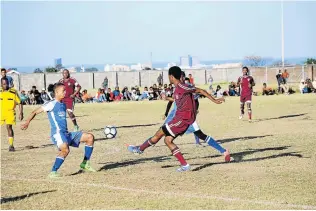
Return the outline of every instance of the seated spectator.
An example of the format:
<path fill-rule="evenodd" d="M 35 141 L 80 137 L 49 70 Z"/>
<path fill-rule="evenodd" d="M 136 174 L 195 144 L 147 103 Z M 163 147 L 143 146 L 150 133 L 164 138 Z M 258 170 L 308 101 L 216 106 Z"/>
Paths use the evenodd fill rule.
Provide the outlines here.
<path fill-rule="evenodd" d="M 41 98 L 40 93 L 36 88 L 36 86 L 32 86 L 32 88 L 30 92 L 32 92 L 29 94 L 33 95 L 33 103 L 37 104 L 41 104 L 42 99 Z"/>
<path fill-rule="evenodd" d="M 49 84 L 47 89 L 47 93 L 51 99 L 54 99 L 54 84 Z"/>
<path fill-rule="evenodd" d="M 220 85 L 218 85 L 216 89 L 216 98 L 220 98 L 223 97 L 223 92 Z"/>
<path fill-rule="evenodd" d="M 29 100 L 27 95 L 26 94 L 24 90 L 22 90 L 20 96 L 21 103 L 24 105 L 28 105 L 29 104 Z"/>
<path fill-rule="evenodd" d="M 228 92 L 229 96 L 233 96 L 238 95 L 237 88 L 237 84 L 236 83 L 232 81 L 229 86 L 228 89 L 229 89 Z"/>
<path fill-rule="evenodd" d="M 104 93 L 104 90 L 100 88 L 99 88 L 95 96 L 94 101 L 99 102 L 99 103 L 106 102 L 106 97 Z"/>
<path fill-rule="evenodd" d="M 154 84 L 152 88 L 153 92 L 153 96 L 155 96 L 152 98 L 157 99 L 158 99 L 160 95 L 159 90 L 156 84 Z"/>
<path fill-rule="evenodd" d="M 154 90 L 153 87 L 150 87 L 148 93 L 149 94 L 149 98 L 147 99 L 151 100 L 155 100 L 158 98 L 155 98 Z"/>
<path fill-rule="evenodd" d="M 166 96 L 168 97 L 172 97 L 173 95 L 173 88 L 172 84 L 169 84 L 169 85 L 166 91 Z"/>
<path fill-rule="evenodd" d="M 273 91 L 272 88 L 266 86 L 268 85 L 265 83 L 263 83 L 262 94 L 263 95 L 274 95 L 275 93 L 274 89 Z"/>
<path fill-rule="evenodd" d="M 139 100 L 149 99 L 150 96 L 149 95 L 148 87 L 144 87 L 144 90 L 142 94 L 139 98 Z"/>
<path fill-rule="evenodd" d="M 285 79 L 281 76 L 279 78 L 280 88 L 283 94 L 284 92 L 287 96 L 289 93 L 289 88 L 288 84 L 287 84 Z"/>
<path fill-rule="evenodd" d="M 51 99 L 47 93 L 46 92 L 44 87 L 41 92 L 41 95 L 40 95 L 42 102 L 40 103 L 45 103 L 51 101 L 52 99 L 52 97 Z"/>
<path fill-rule="evenodd" d="M 112 91 L 111 92 L 111 88 L 108 88 L 108 89 L 105 95 L 106 95 L 106 98 L 107 102 L 112 102 L 114 99 L 114 95 Z"/>
<path fill-rule="evenodd" d="M 124 87 L 124 89 L 122 91 L 123 96 L 123 100 L 128 101 L 132 100 L 132 96 L 130 90 L 129 92 L 128 87 Z"/>
<path fill-rule="evenodd" d="M 307 78 L 305 82 L 307 86 L 307 89 L 308 93 L 314 92 L 314 89 L 313 84 L 311 80 L 312 79 Z"/>
<path fill-rule="evenodd" d="M 32 105 L 36 105 L 36 102 L 34 94 L 30 91 L 29 90 L 27 96 L 29 100 L 29 104 Z"/>
<path fill-rule="evenodd" d="M 137 86 L 135 88 L 133 87 L 132 86 L 131 93 L 132 100 L 137 101 L 139 100 L 140 94 L 139 89 Z"/>
<path fill-rule="evenodd" d="M 122 100 L 123 95 L 120 93 L 119 88 L 120 87 L 116 87 L 114 91 L 113 92 L 114 97 L 114 101 L 118 101 Z"/>
<path fill-rule="evenodd" d="M 83 89 L 82 95 L 82 99 L 84 103 L 89 103 L 93 102 L 93 98 L 89 93 L 88 95 L 86 88 L 84 91 Z"/>

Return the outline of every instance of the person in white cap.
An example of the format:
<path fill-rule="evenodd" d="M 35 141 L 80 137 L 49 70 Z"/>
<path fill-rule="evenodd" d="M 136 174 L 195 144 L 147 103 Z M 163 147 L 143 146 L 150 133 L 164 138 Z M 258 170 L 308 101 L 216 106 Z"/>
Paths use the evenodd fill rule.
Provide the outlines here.
<path fill-rule="evenodd" d="M 41 98 L 44 104 L 45 103 L 46 103 L 52 100 L 52 99 L 46 92 L 45 88 L 42 88 L 41 94 Z"/>

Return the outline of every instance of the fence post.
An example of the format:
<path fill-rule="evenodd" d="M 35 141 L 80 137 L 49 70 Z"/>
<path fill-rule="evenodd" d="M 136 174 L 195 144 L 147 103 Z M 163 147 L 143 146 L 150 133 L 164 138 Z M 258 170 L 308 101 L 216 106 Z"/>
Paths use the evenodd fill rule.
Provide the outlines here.
<path fill-rule="evenodd" d="M 19 88 L 18 86 L 20 92 L 21 90 L 21 81 L 20 74 L 18 74 L 18 78 Z"/>
<path fill-rule="evenodd" d="M 204 70 L 205 74 L 205 84 L 207 84 L 207 73 L 206 69 Z"/>
<path fill-rule="evenodd" d="M 139 87 L 142 87 L 141 79 L 141 75 L 140 71 L 138 72 L 139 76 Z"/>
<path fill-rule="evenodd" d="M 47 86 L 46 79 L 46 74 L 44 72 L 44 86 L 45 90 Z"/>
<path fill-rule="evenodd" d="M 115 71 L 116 75 L 116 87 L 118 87 L 118 73 L 116 72 Z"/>
<path fill-rule="evenodd" d="M 94 73 L 92 73 L 92 86 L 94 90 L 95 88 L 95 80 Z"/>

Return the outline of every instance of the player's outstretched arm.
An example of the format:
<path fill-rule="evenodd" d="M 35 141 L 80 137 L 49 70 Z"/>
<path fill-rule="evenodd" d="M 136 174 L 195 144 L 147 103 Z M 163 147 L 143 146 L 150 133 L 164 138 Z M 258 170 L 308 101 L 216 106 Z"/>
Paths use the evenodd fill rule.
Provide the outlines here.
<path fill-rule="evenodd" d="M 24 130 L 26 130 L 28 127 L 30 123 L 35 117 L 36 115 L 41 113 L 45 111 L 44 110 L 43 107 L 38 107 L 40 108 L 35 109 L 31 114 L 24 124 L 21 125 L 21 129 Z"/>
<path fill-rule="evenodd" d="M 224 100 L 224 98 L 216 99 L 210 95 L 207 91 L 196 87 L 196 89 L 195 93 L 202 95 L 206 97 L 212 101 L 213 102 L 217 104 L 221 104 Z"/>

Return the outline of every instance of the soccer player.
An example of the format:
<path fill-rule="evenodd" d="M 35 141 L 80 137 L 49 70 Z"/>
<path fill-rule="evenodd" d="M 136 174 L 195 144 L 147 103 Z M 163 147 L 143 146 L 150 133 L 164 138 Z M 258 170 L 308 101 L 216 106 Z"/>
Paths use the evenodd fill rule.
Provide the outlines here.
<path fill-rule="evenodd" d="M 224 149 L 221 145 L 220 145 L 211 137 L 203 133 L 196 121 L 194 123 L 190 125 L 185 134 L 188 134 L 193 133 L 195 137 L 196 141 L 196 146 L 197 146 L 201 145 L 199 140 L 201 139 L 202 140 L 210 146 L 214 148 L 224 155 L 224 159 L 226 163 L 230 161 L 230 155 L 229 150 Z M 171 121 L 175 114 L 177 109 L 177 105 L 175 104 L 173 109 L 168 116 L 165 122 L 166 125 L 169 121 Z M 200 95 L 202 95 L 209 98 L 214 98 L 206 92 L 207 91 L 202 90 Z M 185 73 L 183 71 L 182 74 L 181 81 L 185 77 Z M 173 102 L 173 98 L 168 98 L 169 102 Z M 188 78 L 185 78 L 185 81 L 187 85 L 188 83 Z M 165 114 L 167 117 L 168 111 L 168 106 Z M 224 101 L 224 99 L 217 99 L 220 101 Z M 194 99 L 197 100 L 198 98 Z"/>
<path fill-rule="evenodd" d="M 147 148 L 154 145 L 165 135 L 165 143 L 171 151 L 173 155 L 177 158 L 181 165 L 182 166 L 176 170 L 181 172 L 190 170 L 190 165 L 186 161 L 181 153 L 179 148 L 173 142 L 178 136 L 184 134 L 190 125 L 194 123 L 196 116 L 196 110 L 193 95 L 193 93 L 200 93 L 204 91 L 193 86 L 181 82 L 181 76 L 182 72 L 180 68 L 176 66 L 169 68 L 169 77 L 170 83 L 175 85 L 174 97 L 177 108 L 175 115 L 171 121 L 164 125 L 158 130 L 154 136 L 145 141 L 142 145 L 138 146 L 129 145 L 128 150 L 136 154 L 141 154 Z M 219 104 L 223 102 L 217 101 L 212 98 L 214 102 Z"/>
<path fill-rule="evenodd" d="M 5 68 L 1 68 L 1 74 L 2 78 L 6 78 L 8 80 L 8 84 L 9 88 L 13 88 L 14 86 L 13 82 L 13 78 L 11 76 L 7 76 L 7 72 Z"/>
<path fill-rule="evenodd" d="M 75 96 L 80 92 L 81 88 L 81 87 L 77 81 L 77 80 L 71 77 L 69 71 L 66 69 L 64 69 L 63 72 L 63 79 L 60 80 L 59 83 L 63 83 L 66 91 L 66 93 L 65 97 L 62 102 L 66 104 L 67 112 L 74 125 L 74 130 L 75 132 L 79 131 L 79 127 L 77 123 L 76 118 L 74 114 L 74 112 Z M 75 89 L 76 87 L 76 91 Z"/>
<path fill-rule="evenodd" d="M 47 112 L 48 117 L 51 127 L 51 139 L 55 146 L 56 145 L 59 150 L 59 152 L 57 156 L 51 172 L 49 175 L 50 178 L 57 178 L 61 176 L 57 171 L 61 166 L 69 153 L 69 146 L 75 147 L 79 147 L 80 142 L 85 142 L 85 149 L 84 158 L 80 166 L 82 170 L 90 172 L 97 172 L 90 166 L 90 158 L 92 154 L 93 150 L 94 142 L 94 137 L 92 134 L 79 131 L 77 132 L 68 132 L 66 117 L 66 105 L 62 101 L 66 94 L 65 90 L 65 86 L 61 83 L 56 83 L 54 89 L 55 99 L 34 110 L 24 124 L 20 125 L 22 130 L 26 130 L 31 122 L 35 116 L 43 112 Z"/>
<path fill-rule="evenodd" d="M 247 106 L 249 121 L 250 123 L 252 120 L 252 111 L 251 107 L 252 99 L 252 94 L 253 86 L 255 86 L 255 84 L 254 80 L 252 76 L 249 76 L 249 70 L 246 66 L 242 68 L 243 76 L 239 77 L 237 82 L 237 86 L 240 87 L 240 104 L 241 114 L 239 118 L 240 119 L 242 119 L 244 114 L 244 108 L 246 102 Z"/>
<path fill-rule="evenodd" d="M 18 106 L 19 104 L 19 121 L 23 120 L 23 105 L 22 105 L 19 97 L 15 89 L 9 88 L 9 83 L 8 79 L 4 77 L 5 78 L 1 78 L 0 100 L 1 104 L 1 125 L 6 124 L 7 132 L 8 132 L 9 146 L 9 151 L 14 153 L 15 149 L 13 144 L 14 140 L 14 132 L 12 126 L 16 124 L 15 108 L 17 104 Z"/>

